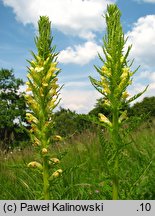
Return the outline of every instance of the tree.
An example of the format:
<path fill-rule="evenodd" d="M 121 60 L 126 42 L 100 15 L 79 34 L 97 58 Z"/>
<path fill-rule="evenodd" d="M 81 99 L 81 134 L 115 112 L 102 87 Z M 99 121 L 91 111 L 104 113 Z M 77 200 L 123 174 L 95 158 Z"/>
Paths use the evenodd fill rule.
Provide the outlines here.
<path fill-rule="evenodd" d="M 59 130 L 59 134 L 64 137 L 67 137 L 73 135 L 76 131 L 77 133 L 77 127 L 76 118 L 77 114 L 74 112 L 68 109 L 65 109 L 60 107 L 60 108 L 61 109 L 54 113 L 55 119 L 55 129 L 58 133 Z"/>
<path fill-rule="evenodd" d="M 92 130 L 94 129 L 93 125 L 94 126 L 89 117 L 89 115 L 83 114 L 78 114 L 74 111 L 72 111 L 69 109 L 65 109 L 60 107 L 60 108 L 61 109 L 54 113 L 55 119 L 55 129 L 58 133 L 59 130 L 59 134 L 65 138 L 70 137 L 76 133 L 81 133 L 85 131 L 86 130 Z"/>
<path fill-rule="evenodd" d="M 98 115 L 98 113 L 104 113 L 104 115 L 109 116 L 110 112 L 109 111 L 106 107 L 105 105 L 104 107 L 104 103 L 105 99 L 104 98 L 101 98 L 97 99 L 97 101 L 94 107 L 89 113 L 91 115 L 99 116 Z"/>
<path fill-rule="evenodd" d="M 98 117 L 98 113 L 102 113 L 106 116 L 110 117 L 111 113 L 107 106 L 106 105 L 106 99 L 104 97 L 100 97 L 102 98 L 97 99 L 97 101 L 94 107 L 89 113 L 89 115 L 93 115 L 97 117 Z M 128 110 L 129 111 L 130 109 L 129 104 L 123 104 L 122 109 L 121 107 L 122 111 Z"/>
<path fill-rule="evenodd" d="M 146 97 L 140 102 L 135 103 L 130 109 L 130 115 L 136 116 L 149 115 L 149 117 L 155 117 L 155 97 L 153 96 L 151 97 Z"/>
<path fill-rule="evenodd" d="M 14 77 L 13 70 L 3 69 L 1 69 L 0 72 L 0 133 L 1 147 L 6 148 L 7 148 L 11 145 L 12 145 L 15 138 L 22 139 L 23 135 L 22 130 L 19 125 L 19 122 L 23 122 L 24 120 L 26 107 L 25 102 L 25 100 L 22 93 L 19 91 L 20 87 L 20 86 L 24 84 L 22 80 Z M 22 136 L 21 138 L 21 134 L 22 132 Z"/>

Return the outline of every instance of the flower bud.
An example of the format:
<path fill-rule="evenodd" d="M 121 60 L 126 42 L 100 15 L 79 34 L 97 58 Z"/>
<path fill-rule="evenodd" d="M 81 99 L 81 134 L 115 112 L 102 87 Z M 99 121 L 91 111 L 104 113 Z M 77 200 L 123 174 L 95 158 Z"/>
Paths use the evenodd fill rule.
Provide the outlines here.
<path fill-rule="evenodd" d="M 42 83 L 43 87 L 47 87 L 48 85 L 48 83 L 44 83 L 46 82 Z"/>
<path fill-rule="evenodd" d="M 43 148 L 41 152 L 42 152 L 43 156 L 44 155 L 48 153 L 48 150 L 45 148 Z"/>
<path fill-rule="evenodd" d="M 26 119 L 29 120 L 27 121 L 31 123 L 32 122 L 36 124 L 38 123 L 38 119 L 30 113 L 26 113 Z"/>
<path fill-rule="evenodd" d="M 49 164 L 50 162 L 51 164 L 51 161 L 55 164 L 59 163 L 61 161 L 57 158 L 50 158 Z"/>
<path fill-rule="evenodd" d="M 120 123 L 128 118 L 127 115 L 127 110 L 125 110 L 121 115 L 119 118 L 118 122 L 119 120 L 119 124 Z"/>
<path fill-rule="evenodd" d="M 26 92 L 32 91 L 32 90 L 29 86 L 27 89 L 26 87 Z"/>
<path fill-rule="evenodd" d="M 62 172 L 62 169 L 59 169 L 53 173 L 52 176 L 55 177 L 59 177 Z"/>
<path fill-rule="evenodd" d="M 112 124 L 108 118 L 104 115 L 101 113 L 97 114 L 99 115 L 99 119 L 101 123 L 102 122 L 111 127 L 112 125 Z"/>
<path fill-rule="evenodd" d="M 122 93 L 122 99 L 124 99 L 125 100 L 129 95 L 127 91 L 126 91 Z"/>
<path fill-rule="evenodd" d="M 36 56 L 37 61 L 39 62 L 43 61 L 42 60 L 40 56 Z"/>
<path fill-rule="evenodd" d="M 32 77 L 28 72 L 27 77 L 28 79 L 32 79 Z"/>
<path fill-rule="evenodd" d="M 27 166 L 31 168 L 37 168 L 41 170 L 43 169 L 42 165 L 39 163 L 35 161 L 31 162 L 27 165 Z"/>
<path fill-rule="evenodd" d="M 33 146 L 40 146 L 41 144 L 38 138 L 35 137 L 34 139 L 34 143 Z"/>
<path fill-rule="evenodd" d="M 39 73 L 40 72 L 44 70 L 44 67 L 37 67 L 39 66 L 35 67 L 35 72 Z"/>
<path fill-rule="evenodd" d="M 54 135 L 56 136 L 53 136 L 53 140 L 58 141 L 62 141 L 62 137 L 58 135 Z"/>
<path fill-rule="evenodd" d="M 104 75 L 107 75 L 105 76 L 110 77 L 111 74 L 109 70 L 106 66 L 103 66 L 101 69 Z"/>
<path fill-rule="evenodd" d="M 120 78 L 122 79 L 126 79 L 129 75 L 130 77 L 129 71 L 130 73 L 130 68 L 128 67 L 125 68 L 124 67 Z"/>
<path fill-rule="evenodd" d="M 104 103 L 104 104 L 106 107 L 110 107 L 111 105 L 109 100 L 105 100 Z"/>

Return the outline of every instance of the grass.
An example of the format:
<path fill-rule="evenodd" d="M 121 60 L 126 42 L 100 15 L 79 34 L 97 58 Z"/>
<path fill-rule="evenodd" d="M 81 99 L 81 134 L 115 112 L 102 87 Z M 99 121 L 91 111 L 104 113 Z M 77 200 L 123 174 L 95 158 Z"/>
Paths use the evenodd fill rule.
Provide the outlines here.
<path fill-rule="evenodd" d="M 55 145 L 52 149 L 52 156 L 55 157 L 61 158 L 61 163 L 60 165 L 63 170 L 63 175 L 55 179 L 51 183 L 50 188 L 50 192 L 53 196 L 52 199 L 82 200 L 86 200 L 90 199 L 94 200 L 105 199 L 112 199 L 112 184 L 110 176 L 110 147 L 109 143 L 105 141 L 106 134 L 103 132 L 99 134 L 86 131 L 83 134 L 77 135 L 65 143 Z M 155 132 L 155 128 L 138 128 L 132 135 L 132 143 L 126 146 L 126 147 L 120 156 L 119 177 L 120 182 L 119 195 L 120 199 L 155 199 Z M 39 173 L 33 172 L 35 171 L 26 167 L 30 160 L 34 159 L 34 154 L 33 149 L 29 147 L 22 150 L 14 149 L 14 151 L 7 154 L 0 153 L 0 159 L 1 164 L 0 169 L 0 188 L 1 192 L 0 197 L 1 200 L 6 200 L 10 199 L 14 200 L 33 199 L 42 199 L 42 195 L 40 193 L 42 185 L 42 179 Z"/>

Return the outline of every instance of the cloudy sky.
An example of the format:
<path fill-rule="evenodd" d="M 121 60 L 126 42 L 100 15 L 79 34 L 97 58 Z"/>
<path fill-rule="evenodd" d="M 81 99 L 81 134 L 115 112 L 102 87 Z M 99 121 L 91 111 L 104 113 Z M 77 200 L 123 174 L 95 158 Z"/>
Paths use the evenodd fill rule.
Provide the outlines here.
<path fill-rule="evenodd" d="M 34 37 L 37 32 L 37 22 L 40 15 L 48 15 L 52 23 L 52 35 L 55 37 L 53 42 L 57 47 L 57 51 L 60 52 L 59 57 L 59 68 L 63 69 L 59 77 L 59 84 L 66 84 L 61 91 L 61 106 L 75 111 L 79 113 L 86 113 L 90 111 L 96 103 L 96 99 L 102 96 L 92 87 L 88 78 L 89 75 L 97 79 L 98 75 L 94 68 L 94 64 L 101 67 L 101 63 L 98 59 L 97 53 L 101 51 L 102 41 L 106 28 L 105 21 L 102 15 L 105 13 L 107 4 L 113 3 L 117 3 L 122 13 L 121 19 L 124 31 L 129 38 L 128 43 L 134 45 L 130 55 L 130 59 L 135 58 L 134 66 L 142 65 L 135 76 L 133 85 L 129 89 L 130 95 L 134 94 L 143 89 L 149 83 L 149 88 L 143 97 L 155 95 L 155 0 L 0 0 L 0 68 L 13 69 L 16 77 L 21 78 L 25 81 L 27 72 L 26 66 L 28 66 L 26 59 L 32 59 L 30 52 L 31 50 L 35 52 Z"/>

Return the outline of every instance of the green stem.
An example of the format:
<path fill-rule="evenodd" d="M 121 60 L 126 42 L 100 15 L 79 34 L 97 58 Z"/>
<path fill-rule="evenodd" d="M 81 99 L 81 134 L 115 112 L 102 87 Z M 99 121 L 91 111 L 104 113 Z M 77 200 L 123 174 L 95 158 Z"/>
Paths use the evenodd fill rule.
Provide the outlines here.
<path fill-rule="evenodd" d="M 50 199 L 49 188 L 49 177 L 48 166 L 47 162 L 46 157 L 43 157 L 43 192 L 44 200 L 49 200 Z"/>
<path fill-rule="evenodd" d="M 116 151 L 116 154 L 114 160 L 113 178 L 112 181 L 113 185 L 112 188 L 113 192 L 112 193 L 112 199 L 114 200 L 118 200 L 118 196 L 119 180 L 118 175 L 119 169 L 119 165 L 118 152 L 119 138 L 118 134 L 119 136 L 119 131 L 118 114 L 118 108 L 116 107 L 113 111 L 113 125 L 112 138 L 114 150 Z"/>
<path fill-rule="evenodd" d="M 117 154 L 115 159 L 114 166 L 114 174 L 112 182 L 113 180 L 113 187 L 112 191 L 113 189 L 112 196 L 113 201 L 114 200 L 118 200 L 118 190 L 119 186 L 118 173 L 118 163 L 119 165 L 118 160 L 118 156 Z"/>

